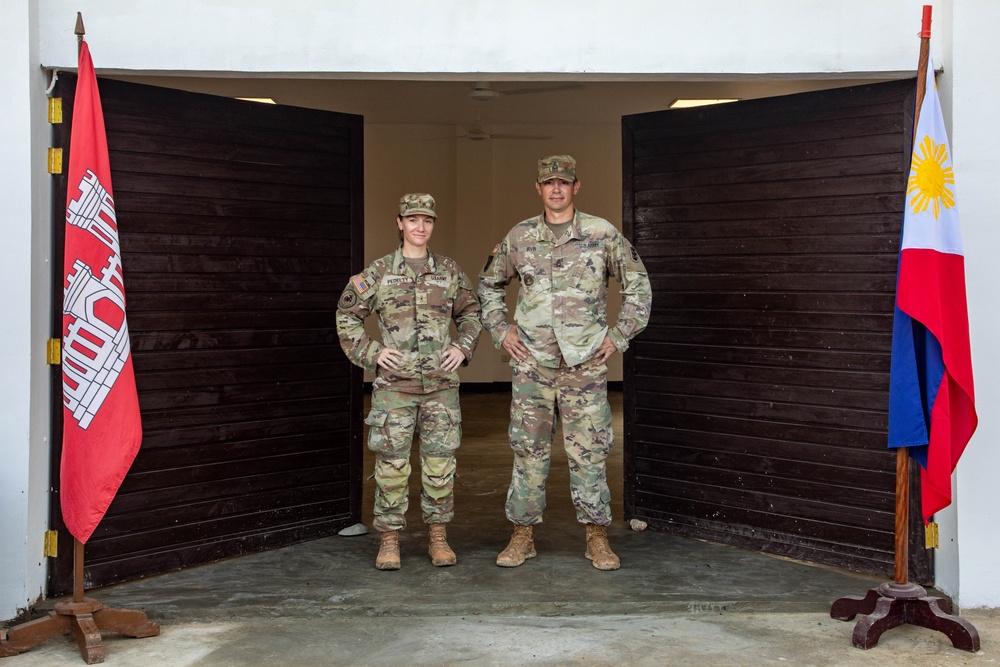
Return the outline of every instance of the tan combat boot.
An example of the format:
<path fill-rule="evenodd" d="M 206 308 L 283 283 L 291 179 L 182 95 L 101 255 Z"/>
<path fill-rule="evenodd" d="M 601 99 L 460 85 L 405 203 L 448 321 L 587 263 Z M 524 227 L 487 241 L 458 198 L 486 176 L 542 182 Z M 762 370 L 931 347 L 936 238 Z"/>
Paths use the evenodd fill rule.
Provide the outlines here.
<path fill-rule="evenodd" d="M 513 567 L 520 566 L 527 559 L 533 558 L 537 555 L 535 549 L 533 541 L 533 527 L 529 526 L 515 525 L 514 532 L 507 547 L 497 557 L 497 565 L 503 567 Z"/>
<path fill-rule="evenodd" d="M 428 552 L 431 558 L 433 565 L 438 567 L 454 565 L 457 561 L 456 555 L 447 543 L 446 530 L 445 524 L 430 524 L 428 533 L 429 539 L 429 543 Z"/>
<path fill-rule="evenodd" d="M 399 530 L 393 530 L 380 533 L 380 548 L 375 563 L 375 567 L 380 570 L 397 570 L 401 568 L 399 542 Z"/>
<path fill-rule="evenodd" d="M 587 548 L 585 554 L 586 558 L 592 561 L 593 566 L 600 570 L 616 570 L 620 568 L 620 560 L 611 549 L 607 540 L 606 527 L 592 524 L 586 524 L 586 540 Z"/>

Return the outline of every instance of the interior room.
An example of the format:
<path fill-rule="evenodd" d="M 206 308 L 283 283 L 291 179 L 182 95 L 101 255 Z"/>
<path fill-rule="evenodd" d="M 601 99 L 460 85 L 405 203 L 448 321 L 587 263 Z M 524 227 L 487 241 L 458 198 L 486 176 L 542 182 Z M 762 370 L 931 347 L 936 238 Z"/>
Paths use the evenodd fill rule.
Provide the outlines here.
<path fill-rule="evenodd" d="M 364 115 L 365 264 L 393 250 L 398 242 L 394 221 L 400 194 L 425 191 L 434 195 L 440 216 L 431 247 L 455 259 L 474 282 L 490 250 L 515 223 L 537 214 L 540 209 L 534 186 L 536 160 L 546 155 L 569 153 L 578 160 L 581 189 L 576 201 L 580 210 L 606 218 L 620 228 L 622 213 L 621 117 L 625 115 L 668 109 L 677 102 L 692 104 L 777 96 L 875 82 L 834 77 L 819 79 L 756 79 L 702 81 L 575 77 L 571 78 L 467 80 L 357 79 L 224 78 L 114 75 L 120 80 L 271 103 Z M 460 371 L 463 383 L 510 382 L 510 368 L 484 334 L 473 362 Z M 622 357 L 616 354 L 609 363 L 609 381 L 622 381 Z M 616 318 L 620 300 L 612 289 L 609 294 L 609 318 Z M 374 318 L 369 318 L 370 333 L 376 333 Z"/>

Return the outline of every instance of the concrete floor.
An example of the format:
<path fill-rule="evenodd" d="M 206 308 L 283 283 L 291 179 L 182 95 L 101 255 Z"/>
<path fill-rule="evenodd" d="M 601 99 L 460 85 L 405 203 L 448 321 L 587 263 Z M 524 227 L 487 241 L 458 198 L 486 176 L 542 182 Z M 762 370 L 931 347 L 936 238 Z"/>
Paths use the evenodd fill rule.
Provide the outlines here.
<path fill-rule="evenodd" d="M 617 446 L 609 467 L 616 521 L 608 533 L 624 567 L 616 572 L 597 572 L 584 557 L 583 527 L 575 522 L 569 498 L 564 452 L 554 453 L 545 523 L 536 529 L 538 557 L 515 569 L 498 568 L 494 559 L 511 533 L 502 508 L 510 472 L 510 454 L 504 442 L 508 395 L 473 395 L 463 398 L 464 438 L 460 454 L 456 520 L 449 525 L 449 539 L 460 560 L 454 568 L 433 568 L 426 555 L 426 534 L 420 522 L 415 475 L 411 480 L 410 526 L 402 538 L 403 569 L 391 573 L 373 569 L 378 536 L 332 537 L 92 591 L 106 606 L 142 609 L 163 627 L 159 637 L 140 639 L 105 636 L 106 663 L 123 666 L 350 665 L 909 665 L 997 665 L 1000 610 L 966 611 L 962 615 L 979 629 L 983 648 L 977 655 L 954 649 L 945 635 L 909 625 L 886 632 L 877 647 L 864 652 L 851 646 L 852 624 L 829 619 L 830 602 L 844 595 L 861 594 L 882 581 L 873 577 L 649 531 L 633 532 L 621 520 L 622 449 Z M 68 638 L 56 638 L 8 661 L 21 667 L 83 664 L 74 643 Z M 369 524 L 373 482 L 366 481 L 364 521 Z M 621 443 L 621 396 L 615 395 L 616 430 Z"/>

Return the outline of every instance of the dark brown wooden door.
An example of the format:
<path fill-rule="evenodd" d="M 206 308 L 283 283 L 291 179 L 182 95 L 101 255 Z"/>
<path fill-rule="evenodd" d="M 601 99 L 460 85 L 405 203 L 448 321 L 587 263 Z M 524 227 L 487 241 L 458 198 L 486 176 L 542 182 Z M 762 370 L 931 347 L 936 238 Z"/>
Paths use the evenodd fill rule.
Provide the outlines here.
<path fill-rule="evenodd" d="M 654 298 L 651 324 L 626 357 L 626 516 L 644 518 L 656 529 L 884 575 L 893 573 L 894 456 L 887 448 L 888 379 L 896 265 L 909 159 L 914 82 L 904 81 L 690 109 L 642 114 L 623 118 L 624 224 L 650 271 Z M 927 582 L 931 571 L 919 520 L 911 533 L 911 578 Z"/>
<path fill-rule="evenodd" d="M 117 496 L 86 547 L 86 585 L 96 586 L 331 534 L 361 518 L 361 374 L 346 361 L 335 333 L 334 310 L 340 291 L 362 262 L 362 117 L 351 115 L 253 103 L 103 79 L 99 82 L 106 122 L 126 288 L 128 317 L 144 433 L 141 449 Z M 59 557 L 51 560 L 50 594 L 67 592 L 72 584 L 72 542 L 62 525 L 58 502 L 61 402 L 55 397 L 52 524 L 60 528 Z M 68 149 L 75 76 L 60 72 L 58 89 L 66 117 L 55 131 L 55 143 Z M 60 257 L 66 180 L 57 177 L 54 190 L 57 248 Z M 56 337 L 61 316 L 61 276 L 55 276 L 54 315 Z"/>

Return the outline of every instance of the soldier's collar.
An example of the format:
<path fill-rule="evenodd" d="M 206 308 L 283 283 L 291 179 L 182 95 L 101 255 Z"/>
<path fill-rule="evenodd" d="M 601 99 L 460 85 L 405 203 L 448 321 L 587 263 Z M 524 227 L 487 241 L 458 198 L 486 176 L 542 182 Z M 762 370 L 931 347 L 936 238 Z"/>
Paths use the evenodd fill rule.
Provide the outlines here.
<path fill-rule="evenodd" d="M 537 240 L 541 241 L 546 239 L 545 230 L 548 229 L 544 212 L 538 216 L 534 231 L 536 235 Z M 580 213 L 578 209 L 575 209 L 573 218 L 570 222 L 569 235 L 567 238 L 577 240 L 581 238 L 578 220 Z"/>
<path fill-rule="evenodd" d="M 393 260 L 393 273 L 396 275 L 407 275 L 408 266 L 402 253 L 402 244 L 400 244 L 395 252 Z M 436 270 L 436 261 L 434 253 L 428 248 L 427 254 L 426 273 L 434 273 Z"/>
<path fill-rule="evenodd" d="M 577 239 L 577 240 L 581 238 L 579 224 L 578 220 L 580 213 L 578 209 L 574 209 L 574 215 L 571 224 L 569 232 L 569 237 L 572 239 Z"/>

